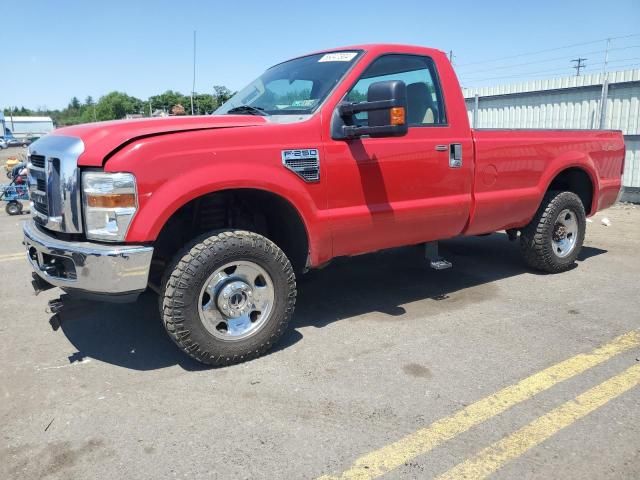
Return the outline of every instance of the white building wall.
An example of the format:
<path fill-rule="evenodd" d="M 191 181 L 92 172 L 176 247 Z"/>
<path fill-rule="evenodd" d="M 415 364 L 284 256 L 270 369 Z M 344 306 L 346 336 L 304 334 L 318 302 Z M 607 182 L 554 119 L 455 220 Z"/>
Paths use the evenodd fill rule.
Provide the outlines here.
<path fill-rule="evenodd" d="M 5 117 L 5 127 L 9 129 L 16 138 L 22 138 L 30 136 L 43 136 L 51 132 L 54 128 L 52 119 L 50 117 L 22 116 L 11 116 L 9 117 Z"/>
<path fill-rule="evenodd" d="M 624 182 L 625 186 L 632 187 L 640 186 L 640 136 L 631 139 L 627 138 L 625 140 L 626 151 L 624 175 Z"/>

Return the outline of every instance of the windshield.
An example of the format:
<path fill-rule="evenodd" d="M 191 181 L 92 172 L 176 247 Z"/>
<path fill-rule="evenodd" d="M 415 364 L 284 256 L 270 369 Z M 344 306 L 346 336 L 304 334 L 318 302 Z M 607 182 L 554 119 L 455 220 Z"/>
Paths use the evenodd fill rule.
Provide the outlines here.
<path fill-rule="evenodd" d="M 249 114 L 259 112 L 270 115 L 281 115 L 310 114 L 319 106 L 329 93 L 338 83 L 360 53 L 356 51 L 340 51 L 312 55 L 291 60 L 277 65 L 269 69 L 257 79 L 240 91 L 214 112 L 214 114 L 239 113 Z"/>

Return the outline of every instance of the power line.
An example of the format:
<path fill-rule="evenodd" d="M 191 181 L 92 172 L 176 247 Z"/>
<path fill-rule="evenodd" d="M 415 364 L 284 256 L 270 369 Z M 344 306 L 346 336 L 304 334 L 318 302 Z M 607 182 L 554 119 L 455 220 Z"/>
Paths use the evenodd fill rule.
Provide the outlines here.
<path fill-rule="evenodd" d="M 615 68 L 622 69 L 628 67 L 639 67 L 640 65 L 640 63 L 635 63 L 631 64 L 621 65 Z"/>
<path fill-rule="evenodd" d="M 567 76 L 565 71 L 557 71 L 555 72 L 539 73 L 524 75 L 507 76 L 499 77 L 495 77 L 475 80 L 471 80 L 477 85 L 477 84 L 491 80 L 496 80 L 514 78 L 520 78 L 525 77 L 529 78 L 540 77 L 544 77 L 551 78 L 554 74 Z M 616 68 L 623 69 L 630 67 L 636 68 L 640 67 L 640 63 L 635 63 L 631 64 L 621 65 Z M 467 82 L 462 82 L 465 84 L 465 88 L 474 88 L 471 84 Z M 598 73 L 594 68 L 593 70 L 587 70 L 586 73 Z"/>
<path fill-rule="evenodd" d="M 466 79 L 466 81 L 471 81 L 480 82 L 488 80 L 500 79 L 505 78 L 517 78 L 521 77 L 534 76 L 542 74 L 548 74 L 546 75 L 555 74 L 567 74 L 567 70 L 558 70 L 557 68 L 553 68 L 555 69 L 532 71 L 533 72 L 523 72 L 516 74 L 499 76 L 495 77 L 476 78 Z"/>
<path fill-rule="evenodd" d="M 458 72 L 459 75 L 466 75 L 497 70 L 504 69 L 512 68 L 520 66 L 526 66 L 534 64 L 547 63 L 555 61 L 566 61 L 567 55 L 560 57 L 556 57 L 526 62 L 515 64 L 511 64 L 492 67 L 488 68 L 484 68 L 480 70 L 474 70 L 467 72 Z M 632 45 L 623 47 L 611 48 L 607 50 L 597 50 L 585 52 L 581 54 L 596 54 L 629 49 L 636 48 L 640 48 L 640 45 Z"/>
<path fill-rule="evenodd" d="M 484 68 L 480 70 L 475 70 L 468 72 L 464 72 L 460 74 L 470 74 L 491 71 L 516 67 L 521 66 L 527 66 L 533 64 L 548 63 L 554 61 L 559 61 L 561 60 L 566 61 L 567 57 L 566 55 L 561 57 L 556 57 L 539 60 L 525 62 L 514 64 L 502 65 L 488 68 Z M 597 51 L 584 52 L 584 54 L 591 54 L 604 53 L 606 50 L 595 50 Z"/>
<path fill-rule="evenodd" d="M 566 69 L 562 70 L 558 70 L 556 67 L 552 69 L 540 70 L 526 72 L 522 72 L 515 74 L 492 77 L 478 78 L 465 78 L 465 83 L 470 81 L 477 82 L 483 82 L 489 80 L 509 78 L 515 78 L 533 76 L 557 74 L 567 74 Z M 609 64 L 624 62 L 629 61 L 640 60 L 640 57 L 631 57 L 617 60 L 608 61 Z M 591 63 L 591 67 L 599 66 L 604 64 L 604 62 L 599 62 L 595 63 Z M 618 66 L 615 68 L 622 68 L 628 66 L 632 66 L 637 64 L 627 65 Z M 584 66 L 580 68 L 585 68 L 585 71 L 589 69 Z"/>
<path fill-rule="evenodd" d="M 627 58 L 614 60 L 609 60 L 605 63 L 607 64 L 623 62 L 627 61 L 638 60 L 640 59 L 640 57 L 631 57 Z M 601 62 L 597 64 L 594 65 L 601 65 L 606 62 Z"/>
<path fill-rule="evenodd" d="M 588 59 L 586 58 L 579 57 L 576 59 L 572 59 L 571 62 L 575 62 L 577 64 L 576 65 L 572 67 L 576 69 L 576 76 L 580 76 L 581 69 L 586 68 L 586 65 L 582 63 Z"/>
<path fill-rule="evenodd" d="M 635 37 L 640 36 L 640 33 L 633 34 L 614 37 L 607 37 L 592 41 L 578 43 L 547 49 L 513 55 L 486 60 L 464 63 L 460 66 L 474 65 L 478 64 L 491 63 L 497 61 L 533 55 L 566 49 L 578 46 L 600 43 L 610 39 L 610 40 L 614 40 Z"/>

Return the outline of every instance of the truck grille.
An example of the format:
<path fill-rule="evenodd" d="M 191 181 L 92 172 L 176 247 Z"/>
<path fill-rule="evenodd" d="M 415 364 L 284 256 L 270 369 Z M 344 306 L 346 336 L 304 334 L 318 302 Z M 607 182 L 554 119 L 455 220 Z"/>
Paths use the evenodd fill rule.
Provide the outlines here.
<path fill-rule="evenodd" d="M 29 158 L 29 185 L 31 201 L 32 201 L 35 212 L 39 213 L 48 217 L 48 205 L 46 173 L 46 161 L 44 156 L 40 155 L 30 155 Z M 37 220 L 41 220 L 36 213 L 35 217 Z"/>
<path fill-rule="evenodd" d="M 56 136 L 45 136 L 30 146 L 28 160 L 30 197 L 33 204 L 32 212 L 34 221 L 42 227 L 56 232 L 73 234 L 82 233 L 82 224 L 79 183 L 80 175 L 77 165 L 77 159 L 84 149 L 82 141 L 74 137 Z"/>
<path fill-rule="evenodd" d="M 31 198 L 33 204 L 33 208 L 38 212 L 44 215 L 48 216 L 48 205 L 46 200 L 46 196 L 42 196 L 35 194 L 32 191 Z"/>
<path fill-rule="evenodd" d="M 41 155 L 30 155 L 29 160 L 34 167 L 44 169 L 45 167 L 45 157 Z"/>

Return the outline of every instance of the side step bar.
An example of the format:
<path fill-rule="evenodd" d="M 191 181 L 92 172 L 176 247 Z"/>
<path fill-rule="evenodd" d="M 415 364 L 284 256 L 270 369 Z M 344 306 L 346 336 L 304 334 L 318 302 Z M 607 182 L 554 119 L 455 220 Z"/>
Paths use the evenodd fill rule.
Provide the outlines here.
<path fill-rule="evenodd" d="M 437 270 L 443 270 L 448 269 L 452 267 L 452 263 L 439 256 L 438 249 L 438 244 L 437 240 L 432 242 L 425 242 L 425 257 L 427 261 L 429 261 L 431 268 Z"/>

